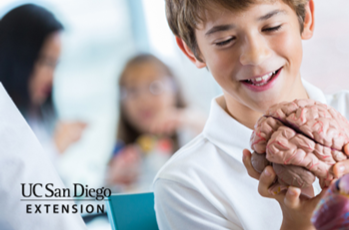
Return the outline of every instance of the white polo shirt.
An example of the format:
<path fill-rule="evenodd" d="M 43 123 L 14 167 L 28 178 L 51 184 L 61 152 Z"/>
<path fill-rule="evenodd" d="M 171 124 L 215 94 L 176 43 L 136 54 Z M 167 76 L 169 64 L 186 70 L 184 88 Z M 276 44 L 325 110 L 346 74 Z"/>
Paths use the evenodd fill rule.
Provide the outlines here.
<path fill-rule="evenodd" d="M 196 138 L 176 153 L 159 172 L 154 180 L 155 206 L 156 216 L 160 229 L 169 230 L 181 230 L 185 229 L 196 230 L 251 229 L 249 230 L 264 229 L 272 230 L 280 228 L 282 221 L 282 214 L 280 206 L 276 200 L 262 197 L 258 192 L 258 181 L 248 175 L 242 161 L 242 150 L 251 146 L 249 142 L 252 130 L 239 123 L 224 111 L 224 99 L 222 95 L 212 101 L 209 118 L 202 133 Z M 348 119 L 349 115 L 349 91 L 347 91 L 326 97 L 321 90 L 303 80 L 303 84 L 310 98 L 332 106 Z M 316 194 L 320 192 L 319 182 L 315 181 L 314 186 Z"/>

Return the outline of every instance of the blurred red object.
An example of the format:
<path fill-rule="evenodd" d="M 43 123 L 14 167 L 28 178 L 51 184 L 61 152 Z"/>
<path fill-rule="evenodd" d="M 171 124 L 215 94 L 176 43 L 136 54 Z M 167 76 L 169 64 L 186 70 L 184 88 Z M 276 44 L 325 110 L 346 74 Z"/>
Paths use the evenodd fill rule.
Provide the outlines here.
<path fill-rule="evenodd" d="M 339 179 L 334 183 L 332 183 L 325 195 L 318 205 L 313 215 L 312 220 L 313 224 L 317 230 L 340 230 L 349 229 L 349 196 L 348 192 L 349 178 L 349 173 Z"/>

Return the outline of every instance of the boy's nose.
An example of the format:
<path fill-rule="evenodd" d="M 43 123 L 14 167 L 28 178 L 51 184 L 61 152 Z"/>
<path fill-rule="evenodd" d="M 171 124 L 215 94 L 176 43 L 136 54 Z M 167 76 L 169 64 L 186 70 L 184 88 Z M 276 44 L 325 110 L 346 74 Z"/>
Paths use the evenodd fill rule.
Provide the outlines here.
<path fill-rule="evenodd" d="M 243 65 L 258 65 L 262 64 L 265 60 L 271 56 L 271 51 L 267 43 L 263 38 L 259 39 L 255 37 L 254 38 L 248 39 L 245 40 L 245 44 L 242 47 L 242 49 L 240 57 L 240 63 Z"/>

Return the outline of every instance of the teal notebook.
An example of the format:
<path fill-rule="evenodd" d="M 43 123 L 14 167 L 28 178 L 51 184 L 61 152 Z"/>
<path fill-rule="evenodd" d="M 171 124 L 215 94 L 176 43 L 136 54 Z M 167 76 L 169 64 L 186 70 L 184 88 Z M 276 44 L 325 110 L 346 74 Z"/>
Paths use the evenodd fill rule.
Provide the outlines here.
<path fill-rule="evenodd" d="M 154 207 L 154 195 L 151 191 L 151 193 L 127 194 L 114 194 L 110 196 L 107 202 L 107 210 L 108 218 L 113 230 L 157 230 L 159 229 L 157 225 Z"/>

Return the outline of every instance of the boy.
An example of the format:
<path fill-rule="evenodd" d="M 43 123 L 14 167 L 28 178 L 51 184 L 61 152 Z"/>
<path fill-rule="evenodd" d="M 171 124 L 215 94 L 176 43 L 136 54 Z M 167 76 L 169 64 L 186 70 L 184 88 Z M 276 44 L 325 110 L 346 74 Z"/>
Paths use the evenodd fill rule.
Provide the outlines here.
<path fill-rule="evenodd" d="M 320 90 L 300 78 L 300 69 L 302 54 L 302 39 L 311 39 L 314 29 L 314 0 L 214 0 L 197 1 L 193 0 L 166 0 L 167 19 L 176 39 L 178 45 L 185 55 L 199 68 L 208 68 L 223 90 L 223 96 L 216 98 L 212 102 L 210 115 L 203 132 L 194 140 L 175 154 L 159 173 L 154 181 L 155 205 L 157 219 L 160 229 L 214 229 L 303 229 L 313 229 L 310 218 L 315 207 L 322 195 L 318 184 L 314 184 L 315 193 L 321 193 L 314 198 L 308 199 L 300 195 L 300 189 L 290 187 L 288 191 L 275 195 L 269 194 L 268 189 L 275 179 L 275 173 L 271 167 L 267 167 L 261 175 L 252 169 L 250 159 L 251 153 L 243 148 L 249 147 L 249 140 L 255 123 L 270 106 L 276 103 L 298 99 L 310 98 L 330 105 L 348 118 L 349 114 L 346 104 L 349 94 L 345 92 L 332 96 L 325 96 Z M 334 169 L 335 175 L 339 176 L 348 171 L 349 162 L 336 163 Z"/>

